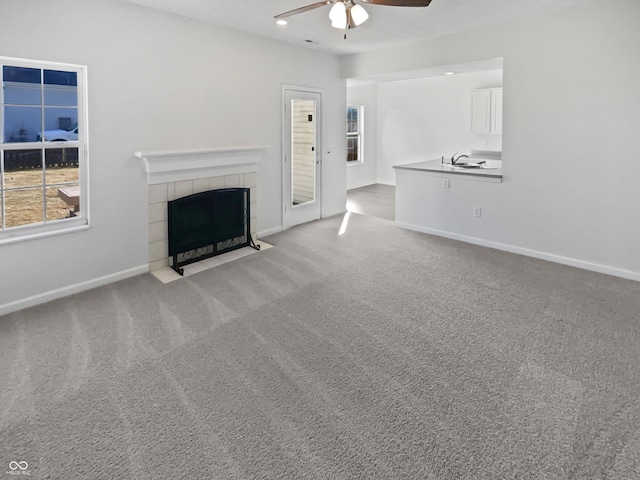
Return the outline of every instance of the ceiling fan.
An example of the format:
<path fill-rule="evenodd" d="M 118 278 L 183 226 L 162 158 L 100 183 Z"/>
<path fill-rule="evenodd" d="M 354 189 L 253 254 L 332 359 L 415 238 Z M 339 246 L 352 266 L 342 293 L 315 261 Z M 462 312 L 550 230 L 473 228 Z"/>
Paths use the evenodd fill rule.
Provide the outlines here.
<path fill-rule="evenodd" d="M 333 5 L 329 13 L 332 27 L 340 29 L 350 29 L 358 26 L 365 22 L 369 16 L 363 7 L 353 0 L 324 0 L 319 2 L 307 5 L 275 16 L 274 19 L 281 20 L 287 17 L 319 8 L 328 5 Z M 361 0 L 365 4 L 405 7 L 428 7 L 432 0 Z"/>

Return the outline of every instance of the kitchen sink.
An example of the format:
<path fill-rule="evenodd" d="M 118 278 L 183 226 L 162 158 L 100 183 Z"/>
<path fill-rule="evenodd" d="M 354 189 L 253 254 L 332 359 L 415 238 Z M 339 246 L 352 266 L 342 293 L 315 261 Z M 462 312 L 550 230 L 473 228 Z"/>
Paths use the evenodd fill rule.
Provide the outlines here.
<path fill-rule="evenodd" d="M 482 168 L 486 168 L 484 164 L 476 163 L 457 163 L 453 165 L 450 165 L 455 168 L 474 169 Z"/>

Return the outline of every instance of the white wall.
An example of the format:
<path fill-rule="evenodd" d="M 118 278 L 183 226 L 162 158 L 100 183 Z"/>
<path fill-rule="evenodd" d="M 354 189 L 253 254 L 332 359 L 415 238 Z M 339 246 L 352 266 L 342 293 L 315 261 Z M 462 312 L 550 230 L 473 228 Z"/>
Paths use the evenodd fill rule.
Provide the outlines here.
<path fill-rule="evenodd" d="M 640 2 L 633 0 L 610 0 L 593 6 L 573 8 L 543 19 L 530 19 L 518 24 L 464 33 L 381 51 L 342 57 L 343 75 L 347 78 L 401 70 L 410 70 L 500 57 L 504 58 L 503 182 L 495 194 L 482 197 L 483 218 L 474 220 L 470 213 L 454 214 L 438 219 L 440 229 L 452 233 L 556 256 L 560 260 L 573 259 L 588 267 L 601 268 L 640 280 L 640 166 L 636 141 L 640 126 L 640 30 Z M 436 220 L 426 212 L 413 221 L 432 226 Z M 493 219 L 490 229 L 485 228 L 487 218 Z"/>
<path fill-rule="evenodd" d="M 354 188 L 377 183 L 377 144 L 378 134 L 377 111 L 377 88 L 376 84 L 369 84 L 367 85 L 356 85 L 347 87 L 347 103 L 350 105 L 362 105 L 364 108 L 364 144 L 363 149 L 364 159 L 364 163 L 347 164 L 347 189 Z"/>
<path fill-rule="evenodd" d="M 469 153 L 473 149 L 501 151 L 502 147 L 502 135 L 479 135 L 470 133 L 471 118 L 471 91 L 479 88 L 502 87 L 502 70 L 490 71 L 380 83 L 377 90 L 378 132 L 377 136 L 378 146 L 377 182 L 388 184 L 395 184 L 395 175 L 393 165 L 403 164 L 439 158 L 443 155 L 448 158 L 455 153 Z"/>
<path fill-rule="evenodd" d="M 281 225 L 282 198 L 281 141 L 281 84 L 291 84 L 323 89 L 323 131 L 325 154 L 323 158 L 323 212 L 333 214 L 345 211 L 346 193 L 344 114 L 346 90 L 336 57 L 236 32 L 114 0 L 57 0 L 51 3 L 37 0 L 3 0 L 0 4 L 0 45 L 4 56 L 88 65 L 91 228 L 83 232 L 0 246 L 0 263 L 4 272 L 0 285 L 0 312 L 45 299 L 77 289 L 139 271 L 148 264 L 146 178 L 141 161 L 133 157 L 134 151 L 250 145 L 272 145 L 258 171 L 258 232 L 277 230 Z"/>

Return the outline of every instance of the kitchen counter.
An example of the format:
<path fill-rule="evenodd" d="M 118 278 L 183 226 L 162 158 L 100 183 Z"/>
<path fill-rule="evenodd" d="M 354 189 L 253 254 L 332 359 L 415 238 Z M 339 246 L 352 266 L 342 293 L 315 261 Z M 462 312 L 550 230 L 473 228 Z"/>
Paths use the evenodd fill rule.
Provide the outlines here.
<path fill-rule="evenodd" d="M 455 166 L 450 164 L 450 159 L 444 159 L 444 164 L 441 159 L 429 160 L 414 163 L 397 165 L 392 168 L 402 170 L 410 170 L 428 173 L 456 175 L 469 180 L 482 180 L 494 182 L 502 182 L 502 156 L 500 151 L 494 151 L 472 150 L 468 157 L 460 159 L 460 163 L 464 162 L 475 163 L 482 161 L 485 162 L 483 168 L 467 168 Z"/>
<path fill-rule="evenodd" d="M 440 159 L 431 160 L 395 166 L 396 188 L 395 221 L 396 225 L 403 228 L 465 241 L 478 238 L 487 238 L 501 222 L 496 206 L 502 197 L 502 165 L 501 152 L 472 151 L 467 158 L 463 158 L 458 161 L 473 163 L 485 161 L 488 168 L 463 169 L 447 163 L 442 164 Z"/>
<path fill-rule="evenodd" d="M 447 174 L 475 177 L 497 179 L 502 179 L 502 169 L 496 165 L 501 165 L 501 161 L 497 160 L 487 160 L 487 167 L 483 168 L 466 168 L 458 167 L 446 163 L 442 164 L 440 159 L 431 160 L 407 164 L 397 165 L 392 168 L 396 169 L 409 170 Z M 461 160 L 473 162 L 478 159 L 473 158 L 467 159 L 465 158 Z M 499 164 L 493 162 L 500 162 Z"/>

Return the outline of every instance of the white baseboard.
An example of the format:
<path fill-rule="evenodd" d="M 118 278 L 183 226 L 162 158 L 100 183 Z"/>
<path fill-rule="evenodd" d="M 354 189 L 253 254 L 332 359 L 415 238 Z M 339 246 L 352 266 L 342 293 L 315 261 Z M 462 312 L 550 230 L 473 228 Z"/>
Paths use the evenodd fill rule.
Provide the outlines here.
<path fill-rule="evenodd" d="M 272 228 L 261 231 L 257 233 L 257 237 L 261 239 L 261 238 L 265 237 L 282 232 L 292 227 L 277 226 Z M 347 211 L 345 207 L 344 209 L 342 209 L 330 212 L 323 212 L 321 218 L 322 219 L 328 218 L 337 215 L 343 215 Z"/>
<path fill-rule="evenodd" d="M 452 239 L 464 242 L 531 257 L 605 274 L 636 281 L 640 281 L 640 272 L 636 272 L 606 265 L 599 264 L 573 258 L 497 242 L 486 240 L 480 238 L 463 235 L 441 230 L 396 221 L 395 225 L 402 228 Z"/>
<path fill-rule="evenodd" d="M 257 234 L 258 238 L 262 238 L 271 235 L 279 233 L 283 231 L 285 229 L 281 226 L 277 226 L 272 228 L 261 231 Z"/>
<path fill-rule="evenodd" d="M 26 298 L 0 305 L 0 316 L 26 308 L 44 303 L 63 297 L 101 286 L 145 273 L 149 271 L 149 265 L 143 265 L 126 270 L 94 279 L 53 290 Z"/>
<path fill-rule="evenodd" d="M 347 191 L 350 190 L 367 186 L 374 185 L 377 183 L 374 178 L 374 180 L 365 182 L 361 182 L 356 184 L 351 185 L 347 187 Z"/>
<path fill-rule="evenodd" d="M 339 215 L 344 215 L 347 211 L 346 206 L 346 204 L 344 209 L 337 210 L 329 212 L 323 212 L 322 217 L 322 219 L 324 219 Z"/>

